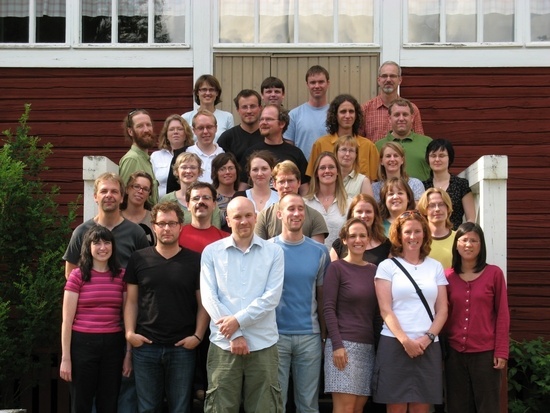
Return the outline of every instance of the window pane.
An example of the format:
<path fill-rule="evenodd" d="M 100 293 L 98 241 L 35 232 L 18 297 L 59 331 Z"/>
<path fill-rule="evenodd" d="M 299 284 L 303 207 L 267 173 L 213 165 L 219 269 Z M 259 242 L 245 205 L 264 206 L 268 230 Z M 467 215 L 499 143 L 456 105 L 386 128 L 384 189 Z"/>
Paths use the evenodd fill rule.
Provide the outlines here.
<path fill-rule="evenodd" d="M 0 4 L 0 42 L 5 43 L 29 43 L 29 5 L 28 1 L 2 1 Z"/>
<path fill-rule="evenodd" d="M 373 28 L 374 24 L 373 11 L 373 0 L 357 0 L 353 1 L 352 0 L 339 2 L 338 41 L 344 43 L 373 43 L 374 39 Z"/>
<path fill-rule="evenodd" d="M 259 31 L 259 43 L 293 43 L 294 27 L 294 9 L 291 5 L 289 0 L 264 0 L 260 2 Z"/>
<path fill-rule="evenodd" d="M 65 0 L 36 0 L 36 42 L 41 43 L 65 43 L 66 10 L 66 4 Z"/>
<path fill-rule="evenodd" d="M 412 43 L 435 42 L 440 42 L 440 15 L 439 0 L 409 0 L 408 7 L 409 7 L 408 24 L 408 37 L 407 41 Z"/>
<path fill-rule="evenodd" d="M 219 41 L 222 43 L 254 43 L 254 3 L 250 1 L 238 0 L 219 0 L 220 17 L 219 26 Z"/>
<path fill-rule="evenodd" d="M 299 34 L 298 42 L 303 43 L 333 43 L 335 39 L 333 34 L 334 30 L 334 24 L 333 20 L 334 13 L 332 0 L 318 0 L 314 2 L 299 2 Z"/>
<path fill-rule="evenodd" d="M 118 5 L 118 43 L 148 43 L 148 0 L 119 0 Z"/>
<path fill-rule="evenodd" d="M 550 41 L 550 0 L 531 0 L 531 41 L 535 42 L 540 41 Z"/>
<path fill-rule="evenodd" d="M 446 42 L 477 42 L 477 32 L 476 28 L 477 24 L 476 19 L 477 14 L 476 9 L 476 0 L 462 0 L 454 2 L 447 2 L 446 19 Z"/>
<path fill-rule="evenodd" d="M 82 35 L 81 43 L 111 43 L 111 27 L 112 19 L 111 0 L 82 0 L 81 4 L 82 16 Z"/>
<path fill-rule="evenodd" d="M 185 1 L 181 0 L 155 0 L 155 43 L 185 43 Z"/>
<path fill-rule="evenodd" d="M 483 42 L 512 42 L 515 40 L 514 31 L 514 0 L 501 0 L 497 1 L 491 0 L 483 0 L 484 20 L 484 25 Z"/>

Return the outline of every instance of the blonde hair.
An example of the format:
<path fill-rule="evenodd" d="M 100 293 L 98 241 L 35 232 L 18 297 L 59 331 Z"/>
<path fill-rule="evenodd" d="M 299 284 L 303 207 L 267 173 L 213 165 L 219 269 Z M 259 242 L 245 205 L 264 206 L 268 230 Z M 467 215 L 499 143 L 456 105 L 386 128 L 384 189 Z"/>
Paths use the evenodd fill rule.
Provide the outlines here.
<path fill-rule="evenodd" d="M 359 163 L 358 144 L 357 140 L 354 136 L 350 135 L 345 135 L 339 137 L 334 148 L 334 153 L 338 158 L 338 152 L 341 147 L 346 145 L 353 147 L 355 150 L 356 156 L 354 162 L 353 168 L 353 172 L 358 173 L 359 171 Z"/>
<path fill-rule="evenodd" d="M 314 175 L 311 180 L 308 192 L 304 198 L 311 200 L 318 191 L 320 187 L 318 172 L 321 160 L 326 157 L 331 158 L 335 164 L 337 172 L 337 177 L 335 189 L 335 196 L 337 203 L 337 205 L 341 215 L 345 215 L 347 210 L 347 193 L 344 186 L 340 167 L 335 155 L 333 153 L 325 151 L 320 153 L 315 162 L 314 167 Z"/>
<path fill-rule="evenodd" d="M 174 163 L 173 168 L 173 173 L 179 183 L 179 177 L 178 170 L 180 165 L 191 160 L 195 160 L 198 165 L 198 177 L 203 173 L 202 165 L 202 161 L 199 156 L 193 153 L 185 152 L 179 154 Z"/>
<path fill-rule="evenodd" d="M 420 212 L 423 216 L 427 217 L 428 213 L 428 209 L 429 199 L 430 195 L 435 194 L 440 194 L 443 201 L 447 208 L 447 216 L 445 222 L 445 227 L 448 229 L 452 229 L 454 224 L 450 221 L 450 217 L 453 211 L 452 204 L 450 197 L 445 190 L 440 188 L 436 188 L 432 187 L 425 191 L 422 195 L 418 202 L 417 207 Z"/>
<path fill-rule="evenodd" d="M 385 150 L 389 148 L 394 150 L 398 155 L 402 157 L 403 161 L 402 165 L 400 167 L 400 177 L 407 181 L 408 181 L 409 177 L 406 171 L 406 160 L 405 153 L 403 148 L 400 144 L 393 142 L 387 142 L 381 147 L 379 154 L 380 160 L 378 170 L 378 177 L 380 181 L 385 181 L 387 178 L 387 174 L 385 168 L 382 163 L 383 158 Z"/>

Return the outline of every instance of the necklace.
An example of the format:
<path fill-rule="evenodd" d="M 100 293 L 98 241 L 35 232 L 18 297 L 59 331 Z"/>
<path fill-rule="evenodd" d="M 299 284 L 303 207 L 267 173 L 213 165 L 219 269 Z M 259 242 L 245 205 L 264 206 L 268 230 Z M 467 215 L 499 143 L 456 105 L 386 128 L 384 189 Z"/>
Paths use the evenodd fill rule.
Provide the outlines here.
<path fill-rule="evenodd" d="M 414 266 L 414 269 L 417 270 L 417 266 L 421 264 L 424 261 L 420 257 L 416 263 L 414 263 L 403 257 L 402 256 L 403 260 L 404 260 L 411 265 Z"/>

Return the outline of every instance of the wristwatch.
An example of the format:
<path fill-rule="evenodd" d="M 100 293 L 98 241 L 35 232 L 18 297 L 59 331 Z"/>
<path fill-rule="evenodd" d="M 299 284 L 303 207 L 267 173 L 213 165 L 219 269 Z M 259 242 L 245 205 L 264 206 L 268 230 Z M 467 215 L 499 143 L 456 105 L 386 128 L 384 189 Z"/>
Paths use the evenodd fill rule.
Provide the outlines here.
<path fill-rule="evenodd" d="M 425 333 L 425 335 L 427 335 L 432 342 L 435 340 L 436 337 L 437 336 L 432 333 L 428 331 L 428 332 Z"/>

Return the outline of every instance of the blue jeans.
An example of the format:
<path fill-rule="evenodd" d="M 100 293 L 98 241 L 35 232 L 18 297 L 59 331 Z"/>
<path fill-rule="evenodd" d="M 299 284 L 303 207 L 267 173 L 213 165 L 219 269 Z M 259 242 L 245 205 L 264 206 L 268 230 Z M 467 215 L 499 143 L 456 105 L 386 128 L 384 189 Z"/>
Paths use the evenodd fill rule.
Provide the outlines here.
<path fill-rule="evenodd" d="M 279 356 L 279 382 L 282 389 L 283 405 L 286 409 L 288 394 L 289 377 L 291 370 L 294 387 L 294 396 L 296 407 L 296 411 L 302 413 L 319 411 L 318 399 L 322 354 L 322 347 L 320 334 L 303 335 L 286 335 L 280 334 L 277 345 Z"/>
<path fill-rule="evenodd" d="M 138 409 L 140 413 L 154 413 L 162 411 L 163 398 L 165 394 L 168 402 L 169 412 L 178 413 L 189 412 L 190 408 L 195 360 L 195 351 L 171 345 L 146 344 L 133 349 L 133 366 L 134 370 L 138 403 Z"/>

